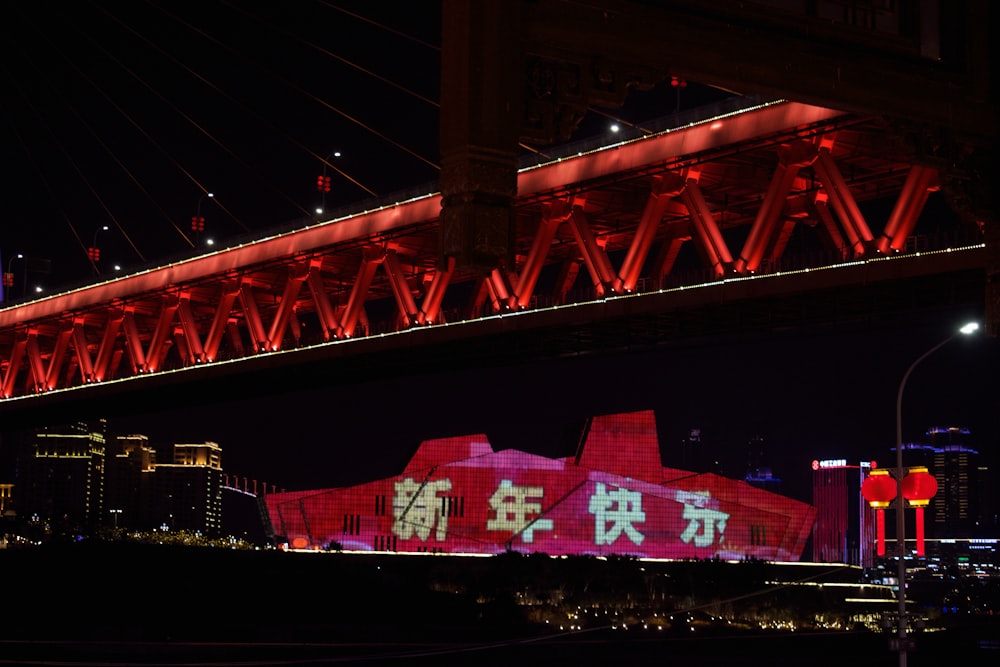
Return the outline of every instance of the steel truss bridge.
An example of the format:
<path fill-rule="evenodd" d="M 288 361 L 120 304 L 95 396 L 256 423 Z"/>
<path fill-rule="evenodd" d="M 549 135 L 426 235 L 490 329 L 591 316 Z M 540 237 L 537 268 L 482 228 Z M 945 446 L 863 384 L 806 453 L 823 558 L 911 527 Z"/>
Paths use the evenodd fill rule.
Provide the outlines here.
<path fill-rule="evenodd" d="M 8 424 L 72 404 L 106 413 L 117 405 L 134 409 L 215 392 L 229 398 L 474 363 L 502 363 L 504 359 L 572 355 L 598 350 L 670 345 L 731 331 L 766 331 L 813 322 L 948 305 L 983 305 L 985 252 L 981 228 L 963 226 L 956 216 L 928 211 L 928 200 L 940 187 L 938 170 L 874 117 L 788 101 L 738 101 L 733 106 L 600 147 L 576 146 L 518 170 L 513 261 L 486 273 L 441 260 L 441 195 L 434 192 L 0 310 L 0 412 Z"/>

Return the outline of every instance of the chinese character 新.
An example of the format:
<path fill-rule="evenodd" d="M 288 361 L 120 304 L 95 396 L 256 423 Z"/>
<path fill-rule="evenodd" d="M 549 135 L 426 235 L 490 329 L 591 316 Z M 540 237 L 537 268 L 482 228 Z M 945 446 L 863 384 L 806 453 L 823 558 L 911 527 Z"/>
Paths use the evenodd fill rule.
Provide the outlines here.
<path fill-rule="evenodd" d="M 425 541 L 429 538 L 431 530 L 436 527 L 435 540 L 444 541 L 447 531 L 447 516 L 438 511 L 437 494 L 451 489 L 451 481 L 447 479 L 442 480 L 428 481 L 421 485 L 410 478 L 395 482 L 395 493 L 392 504 L 394 520 L 392 531 L 399 539 L 410 539 L 415 532 L 420 540 Z"/>

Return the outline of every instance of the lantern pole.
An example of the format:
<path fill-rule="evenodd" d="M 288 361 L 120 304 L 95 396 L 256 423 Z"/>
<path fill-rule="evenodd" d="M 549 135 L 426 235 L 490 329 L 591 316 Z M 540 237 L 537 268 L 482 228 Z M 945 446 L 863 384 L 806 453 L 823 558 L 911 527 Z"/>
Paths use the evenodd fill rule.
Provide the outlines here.
<path fill-rule="evenodd" d="M 907 654 L 906 637 L 907 633 L 905 583 L 906 570 L 905 559 L 905 530 L 904 499 L 902 482 L 904 474 L 902 451 L 902 397 L 907 380 L 913 371 L 923 360 L 948 343 L 960 334 L 970 334 L 979 329 L 978 323 L 973 322 L 965 325 L 959 330 L 932 347 L 911 363 L 903 376 L 898 389 L 896 405 L 896 466 L 895 475 L 897 484 L 896 491 L 896 537 L 898 557 L 897 579 L 898 583 L 898 636 L 899 667 L 907 667 Z"/>

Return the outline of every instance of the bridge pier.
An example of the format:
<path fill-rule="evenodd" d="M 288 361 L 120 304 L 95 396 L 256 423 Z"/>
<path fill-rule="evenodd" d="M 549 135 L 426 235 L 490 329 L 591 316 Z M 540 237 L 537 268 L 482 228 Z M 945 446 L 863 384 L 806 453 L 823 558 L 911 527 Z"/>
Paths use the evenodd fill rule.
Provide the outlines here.
<path fill-rule="evenodd" d="M 520 85 L 519 2 L 492 0 L 471 3 L 466 0 L 444 0 L 442 13 L 441 136 L 441 231 L 442 259 L 455 258 L 458 269 L 472 268 L 485 275 L 499 266 L 512 266 L 514 209 L 517 192 L 517 150 L 521 103 Z"/>

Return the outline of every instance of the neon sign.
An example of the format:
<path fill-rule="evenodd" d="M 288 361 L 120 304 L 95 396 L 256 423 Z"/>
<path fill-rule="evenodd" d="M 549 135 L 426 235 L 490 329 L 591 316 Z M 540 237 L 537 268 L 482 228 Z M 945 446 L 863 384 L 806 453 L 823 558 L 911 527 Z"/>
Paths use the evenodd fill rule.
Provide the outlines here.
<path fill-rule="evenodd" d="M 812 470 L 828 469 L 849 467 L 846 459 L 828 459 L 826 460 L 814 460 L 812 463 Z"/>

